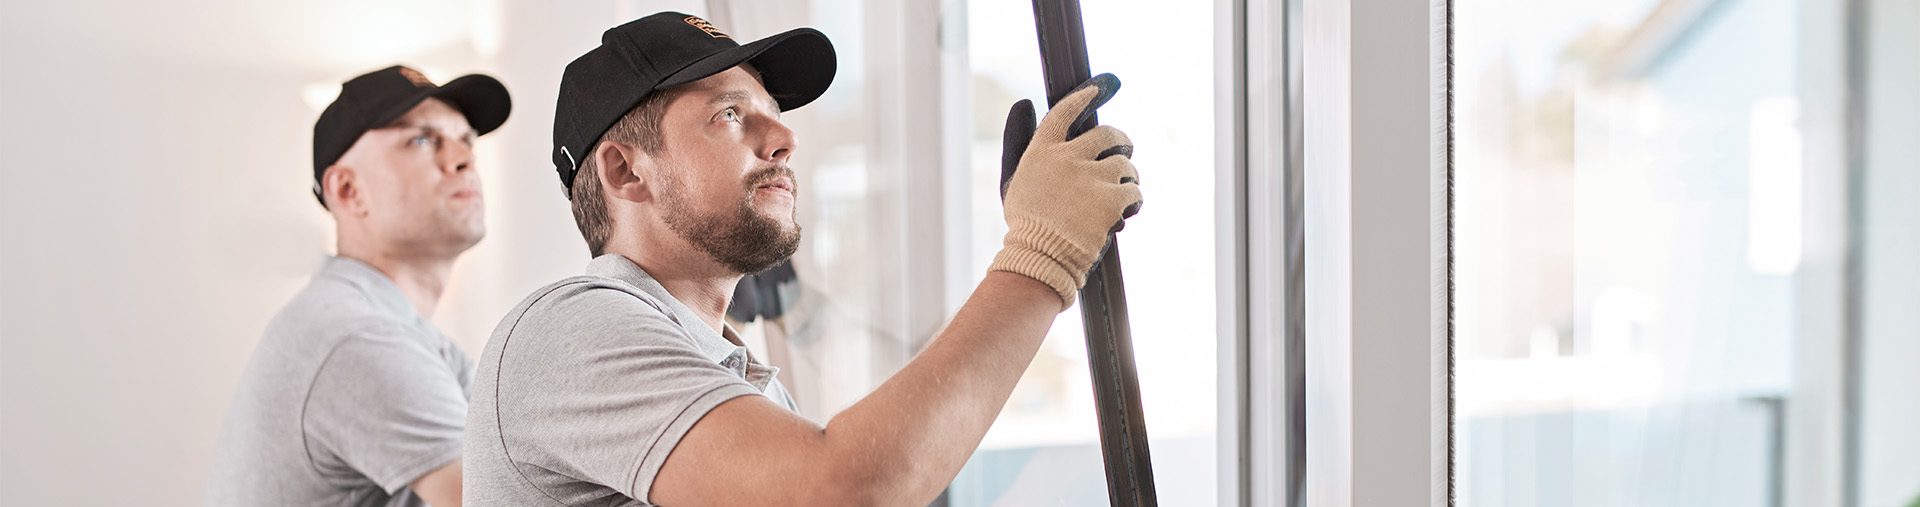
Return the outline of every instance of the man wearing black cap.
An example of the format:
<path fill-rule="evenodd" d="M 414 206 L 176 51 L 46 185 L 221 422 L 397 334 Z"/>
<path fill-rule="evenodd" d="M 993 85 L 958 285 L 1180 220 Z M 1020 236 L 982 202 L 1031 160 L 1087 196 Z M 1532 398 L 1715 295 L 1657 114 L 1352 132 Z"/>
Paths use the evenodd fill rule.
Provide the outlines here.
<path fill-rule="evenodd" d="M 314 194 L 335 219 L 339 250 L 268 326 L 249 363 L 222 430 L 207 493 L 209 506 L 307 505 L 461 505 L 461 444 L 472 365 L 467 356 L 429 321 L 446 284 L 453 261 L 485 235 L 481 189 L 471 150 L 474 139 L 502 125 L 512 107 L 506 89 L 492 77 L 471 74 L 439 87 L 413 69 L 396 66 L 357 77 L 344 84 L 340 95 L 321 115 L 314 128 Z"/>
<path fill-rule="evenodd" d="M 1055 316 L 1069 305 L 1108 235 L 1140 202 L 1128 141 L 1118 130 L 1102 126 L 1069 140 L 1066 127 L 1109 98 L 1119 83 L 1106 74 L 1060 102 L 1035 131 L 1030 103 L 1017 105 L 1007 131 L 1016 171 L 1005 189 L 1007 244 L 972 297 L 928 347 L 878 389 L 822 426 L 799 416 L 774 371 L 751 356 L 722 318 L 736 281 L 790 257 L 799 243 L 793 173 L 786 163 L 799 144 L 778 116 L 820 96 L 832 80 L 835 62 L 832 44 L 818 31 L 802 28 L 743 45 L 700 18 L 667 11 L 607 30 L 601 45 L 568 65 L 559 89 L 553 158 L 593 257 L 584 274 L 539 289 L 501 320 L 480 359 L 466 437 L 467 489 L 476 505 L 927 505 L 958 472 L 1006 401 Z"/>

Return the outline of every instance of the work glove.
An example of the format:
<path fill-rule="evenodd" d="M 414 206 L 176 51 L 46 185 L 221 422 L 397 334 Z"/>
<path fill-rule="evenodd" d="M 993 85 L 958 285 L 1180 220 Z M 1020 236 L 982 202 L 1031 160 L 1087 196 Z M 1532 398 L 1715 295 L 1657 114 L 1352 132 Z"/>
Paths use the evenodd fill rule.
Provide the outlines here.
<path fill-rule="evenodd" d="M 1070 305 L 1105 246 L 1111 233 L 1123 229 L 1125 219 L 1136 214 L 1142 202 L 1136 171 L 1130 160 L 1133 145 L 1124 133 L 1110 126 L 1098 126 L 1079 134 L 1072 127 L 1086 120 L 1115 94 L 1121 83 L 1112 74 L 1101 74 L 1080 85 L 1051 108 L 1036 129 L 1032 101 L 1020 100 L 1011 109 L 1003 136 L 1002 183 L 1003 212 L 1009 229 L 1002 248 L 988 269 L 1021 274 L 1050 285 L 1060 294 L 1064 309 Z"/>

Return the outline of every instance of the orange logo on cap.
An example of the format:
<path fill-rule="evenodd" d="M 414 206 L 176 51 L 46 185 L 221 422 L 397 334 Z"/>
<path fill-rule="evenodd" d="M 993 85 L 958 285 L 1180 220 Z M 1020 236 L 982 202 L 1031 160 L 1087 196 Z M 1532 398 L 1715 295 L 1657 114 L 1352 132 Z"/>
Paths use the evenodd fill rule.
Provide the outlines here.
<path fill-rule="evenodd" d="M 427 87 L 435 85 L 429 79 L 419 72 L 411 68 L 401 67 L 399 73 L 417 87 Z"/>
<path fill-rule="evenodd" d="M 727 34 L 723 33 L 716 28 L 709 22 L 698 17 L 688 16 L 684 21 L 708 34 L 714 38 L 730 38 Z"/>

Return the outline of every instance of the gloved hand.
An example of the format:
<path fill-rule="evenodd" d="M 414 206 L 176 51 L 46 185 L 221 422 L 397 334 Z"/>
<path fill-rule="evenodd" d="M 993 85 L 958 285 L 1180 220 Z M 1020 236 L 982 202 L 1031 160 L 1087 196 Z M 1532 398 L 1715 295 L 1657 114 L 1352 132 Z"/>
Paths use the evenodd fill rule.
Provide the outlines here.
<path fill-rule="evenodd" d="M 1130 161 L 1133 146 L 1124 133 L 1110 126 L 1099 126 L 1072 136 L 1070 127 L 1083 121 L 1112 97 L 1121 84 L 1112 74 L 1101 74 L 1082 84 L 1051 108 L 1036 130 L 1033 105 L 1028 99 L 1017 102 L 1010 112 L 1004 136 L 1002 186 L 1003 210 L 1009 229 L 1002 249 L 988 269 L 1022 274 L 1052 286 L 1063 300 L 1063 309 L 1071 304 L 1111 234 L 1124 228 L 1124 219 L 1136 214 L 1143 200 L 1137 184 L 1137 173 Z"/>

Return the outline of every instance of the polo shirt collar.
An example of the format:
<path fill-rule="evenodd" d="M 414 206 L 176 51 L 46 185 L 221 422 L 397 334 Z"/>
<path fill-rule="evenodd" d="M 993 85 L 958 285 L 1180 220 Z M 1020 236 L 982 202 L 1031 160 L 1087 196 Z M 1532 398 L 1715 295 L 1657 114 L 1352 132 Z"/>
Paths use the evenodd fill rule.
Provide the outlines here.
<path fill-rule="evenodd" d="M 392 280 L 379 270 L 362 261 L 346 257 L 333 256 L 322 266 L 319 275 L 338 279 L 348 284 L 366 297 L 373 307 L 388 314 L 410 320 L 422 319 L 411 303 Z"/>
<path fill-rule="evenodd" d="M 722 332 L 717 333 L 687 307 L 671 294 L 656 280 L 630 260 L 619 254 L 606 254 L 591 260 L 586 269 L 588 275 L 612 278 L 631 285 L 659 301 L 672 319 L 691 335 L 697 348 L 710 359 L 731 369 L 763 391 L 778 369 L 761 363 L 742 345 L 735 330 L 723 321 Z"/>

